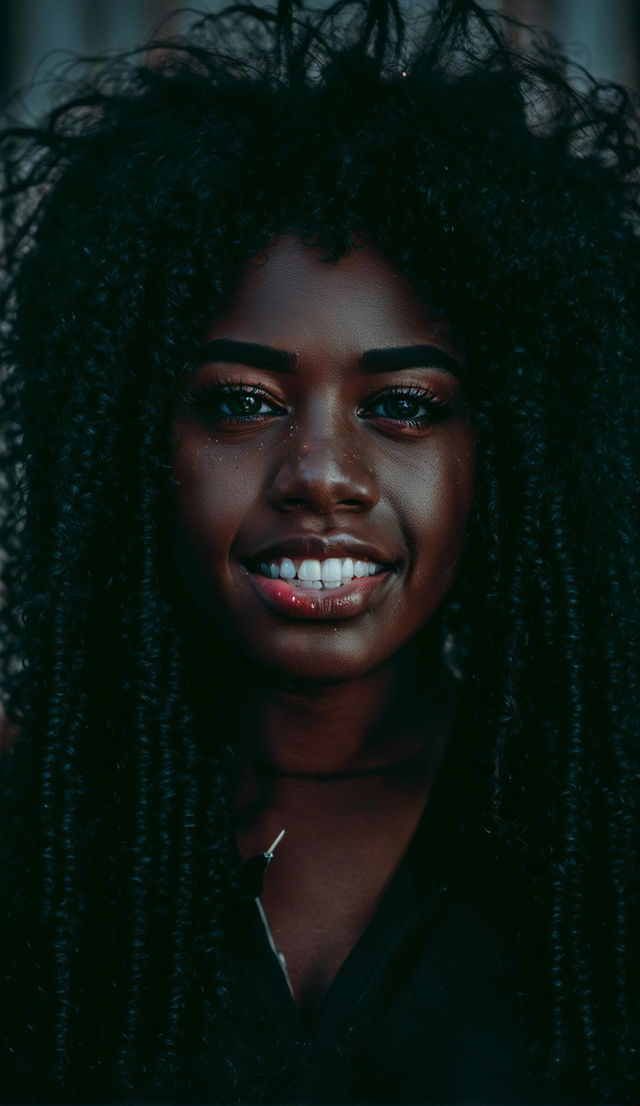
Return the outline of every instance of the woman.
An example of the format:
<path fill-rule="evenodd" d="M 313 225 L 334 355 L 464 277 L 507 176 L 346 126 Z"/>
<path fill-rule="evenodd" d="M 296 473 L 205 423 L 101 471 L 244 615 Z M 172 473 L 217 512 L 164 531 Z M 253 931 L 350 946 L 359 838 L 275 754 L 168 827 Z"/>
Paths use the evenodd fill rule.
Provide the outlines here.
<path fill-rule="evenodd" d="M 474 4 L 445 1 L 408 35 L 396 3 L 336 4 L 324 15 L 283 2 L 276 11 L 242 7 L 201 21 L 187 40 L 101 66 L 38 127 L 5 133 L 4 567 L 3 700 L 15 734 L 3 762 L 3 1062 L 5 1100 L 346 1101 L 631 1101 L 638 1084 L 637 892 L 636 561 L 637 141 L 625 92 L 589 81 L 582 95 L 565 81 L 562 58 L 544 41 L 515 53 L 498 21 Z"/>

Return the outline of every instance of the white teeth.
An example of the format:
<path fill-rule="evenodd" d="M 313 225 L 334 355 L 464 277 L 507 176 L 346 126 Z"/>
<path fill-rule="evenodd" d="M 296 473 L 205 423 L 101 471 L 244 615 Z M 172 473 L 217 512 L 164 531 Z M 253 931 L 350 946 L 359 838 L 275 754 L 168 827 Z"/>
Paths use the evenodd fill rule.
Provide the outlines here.
<path fill-rule="evenodd" d="M 322 563 L 321 568 L 321 578 L 324 583 L 334 583 L 339 584 L 341 580 L 341 561 L 336 558 L 329 558 Z"/>
<path fill-rule="evenodd" d="M 306 581 L 321 581 L 321 568 L 319 560 L 303 560 L 300 565 L 298 571 L 298 579 Z"/>
<path fill-rule="evenodd" d="M 279 573 L 281 578 L 286 579 L 294 579 L 296 576 L 296 569 L 293 561 L 287 558 L 283 558 L 280 563 L 280 568 Z"/>
<path fill-rule="evenodd" d="M 354 578 L 361 579 L 382 571 L 383 566 L 369 561 L 357 560 L 350 558 L 328 558 L 322 561 L 315 559 L 303 559 L 297 564 L 290 558 L 284 557 L 279 560 L 259 563 L 258 569 L 261 574 L 273 579 L 280 578 L 289 581 L 299 581 L 309 588 L 315 589 L 326 588 L 336 588 L 348 583 Z"/>
<path fill-rule="evenodd" d="M 353 560 L 350 558 L 345 558 L 342 562 L 341 575 L 343 581 L 347 582 L 351 580 L 353 576 Z"/>

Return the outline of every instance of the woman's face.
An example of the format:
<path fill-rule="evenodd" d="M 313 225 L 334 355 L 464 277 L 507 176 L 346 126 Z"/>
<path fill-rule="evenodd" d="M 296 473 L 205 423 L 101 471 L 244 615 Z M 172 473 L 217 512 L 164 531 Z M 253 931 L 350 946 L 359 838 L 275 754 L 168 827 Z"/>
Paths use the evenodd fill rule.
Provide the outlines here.
<path fill-rule="evenodd" d="M 212 322 L 203 337 L 203 362 L 188 383 L 189 399 L 181 402 L 174 422 L 178 558 L 185 587 L 199 611 L 239 652 L 280 675 L 307 680 L 342 681 L 366 674 L 389 659 L 423 627 L 453 584 L 474 489 L 474 436 L 462 404 L 459 353 L 448 343 L 446 326 L 432 315 L 410 283 L 369 243 L 354 249 L 337 263 L 322 260 L 323 252 L 289 235 L 280 237 L 242 273 L 223 313 Z"/>

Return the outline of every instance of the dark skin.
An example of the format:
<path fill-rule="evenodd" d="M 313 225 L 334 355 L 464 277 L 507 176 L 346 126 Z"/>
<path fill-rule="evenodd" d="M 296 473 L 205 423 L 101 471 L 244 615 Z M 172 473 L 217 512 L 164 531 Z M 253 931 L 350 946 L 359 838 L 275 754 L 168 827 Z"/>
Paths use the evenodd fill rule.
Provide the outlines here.
<path fill-rule="evenodd" d="M 242 705 L 237 714 L 238 739 L 246 750 L 245 771 L 237 795 L 238 845 L 244 857 L 264 851 L 283 826 L 287 832 L 267 877 L 263 900 L 275 941 L 285 956 L 295 998 L 304 1016 L 310 1020 L 338 969 L 368 923 L 415 830 L 447 742 L 456 700 L 427 624 L 454 581 L 474 491 L 474 436 L 463 402 L 460 351 L 416 290 L 373 245 L 362 240 L 336 264 L 294 235 L 282 235 L 243 271 L 224 309 L 203 334 L 203 363 L 189 383 L 191 400 L 180 404 L 175 421 L 176 537 L 180 572 L 199 619 L 225 640 Z M 265 582 L 265 561 L 352 556 L 377 564 L 374 582 L 355 581 L 340 591 L 306 592 Z"/>

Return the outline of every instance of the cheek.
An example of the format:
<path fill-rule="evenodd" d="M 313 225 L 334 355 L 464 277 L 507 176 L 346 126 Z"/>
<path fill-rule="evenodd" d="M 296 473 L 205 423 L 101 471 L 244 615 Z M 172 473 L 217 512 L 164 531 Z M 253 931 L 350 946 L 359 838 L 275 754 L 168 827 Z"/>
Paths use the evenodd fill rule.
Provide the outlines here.
<path fill-rule="evenodd" d="M 217 452 L 215 441 L 191 442 L 187 436 L 175 450 L 172 468 L 177 485 L 174 496 L 175 514 L 175 527 L 182 559 L 210 574 L 211 567 L 227 561 L 231 545 L 244 516 L 254 502 L 254 490 L 233 459 Z"/>
<path fill-rule="evenodd" d="M 404 484 L 406 499 L 406 522 L 409 540 L 415 555 L 414 571 L 418 579 L 430 580 L 433 586 L 447 585 L 447 578 L 452 582 L 453 574 L 464 545 L 466 528 L 475 490 L 474 443 L 470 433 L 456 433 L 443 449 L 431 451 L 422 464 L 416 465 Z"/>

